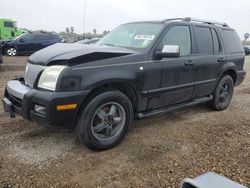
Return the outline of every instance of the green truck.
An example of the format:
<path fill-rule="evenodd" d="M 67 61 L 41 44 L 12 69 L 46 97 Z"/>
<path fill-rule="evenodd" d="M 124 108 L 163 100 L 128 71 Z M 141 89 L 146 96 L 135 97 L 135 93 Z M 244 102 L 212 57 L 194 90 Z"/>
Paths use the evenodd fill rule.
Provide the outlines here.
<path fill-rule="evenodd" d="M 0 18 L 0 41 L 3 40 L 9 40 L 15 38 L 20 35 L 27 32 L 26 30 L 20 29 L 17 28 L 16 21 L 10 20 L 12 19 L 8 19 Z"/>

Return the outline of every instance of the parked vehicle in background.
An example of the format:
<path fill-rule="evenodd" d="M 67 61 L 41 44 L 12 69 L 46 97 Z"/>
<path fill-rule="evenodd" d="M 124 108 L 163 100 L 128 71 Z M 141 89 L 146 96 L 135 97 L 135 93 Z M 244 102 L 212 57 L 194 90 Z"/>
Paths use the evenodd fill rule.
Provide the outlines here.
<path fill-rule="evenodd" d="M 6 41 L 2 43 L 2 47 L 5 55 L 11 56 L 15 56 L 19 54 L 31 54 L 37 51 L 54 44 L 61 42 L 63 42 L 63 39 L 59 37 L 56 33 L 51 32 L 39 31 L 36 31 L 32 32 L 28 32 L 10 41 Z"/>
<path fill-rule="evenodd" d="M 0 65 L 3 64 L 2 49 L 0 44 Z"/>
<path fill-rule="evenodd" d="M 101 38 L 94 38 L 90 39 L 86 39 L 78 41 L 75 43 L 84 44 L 94 44 L 98 42 Z"/>
<path fill-rule="evenodd" d="M 246 56 L 250 55 L 250 46 L 244 46 L 245 55 L 248 55 Z"/>
<path fill-rule="evenodd" d="M 187 18 L 157 21 L 138 22 L 121 25 L 103 38 L 94 45 L 64 44 L 57 44 L 35 53 L 28 60 L 24 78 L 8 81 L 3 102 L 5 111 L 12 117 L 18 114 L 29 120 L 47 126 L 74 130 L 81 142 L 92 149 L 103 150 L 111 148 L 120 143 L 128 131 L 135 116 L 141 118 L 178 109 L 184 107 L 208 102 L 212 108 L 218 111 L 226 109 L 229 105 L 233 96 L 234 87 L 240 85 L 247 73 L 243 70 L 245 57 L 243 46 L 235 30 L 224 23 Z"/>
<path fill-rule="evenodd" d="M 0 38 L 1 42 L 3 40 L 9 40 L 17 37 L 18 36 L 19 36 L 27 32 L 26 30 L 18 29 L 15 21 L 14 21 L 10 19 L 8 19 L 0 18 Z"/>

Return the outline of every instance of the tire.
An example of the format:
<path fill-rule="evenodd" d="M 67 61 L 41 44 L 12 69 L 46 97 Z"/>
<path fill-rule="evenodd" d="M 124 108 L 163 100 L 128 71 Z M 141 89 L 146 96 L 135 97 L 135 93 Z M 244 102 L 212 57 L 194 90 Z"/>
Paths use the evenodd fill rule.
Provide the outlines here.
<path fill-rule="evenodd" d="M 227 75 L 224 75 L 220 80 L 217 85 L 215 90 L 213 94 L 213 100 L 211 101 L 211 105 L 214 110 L 220 111 L 226 109 L 230 104 L 231 100 L 233 96 L 234 88 L 234 82 L 231 76 Z"/>
<path fill-rule="evenodd" d="M 17 49 L 13 47 L 9 47 L 5 50 L 5 54 L 9 56 L 17 56 Z"/>
<path fill-rule="evenodd" d="M 91 149 L 99 151 L 106 150 L 114 147 L 120 143 L 123 139 L 132 123 L 133 119 L 133 107 L 129 99 L 122 93 L 118 91 L 107 91 L 94 97 L 84 108 L 80 113 L 75 130 L 77 136 L 81 143 Z"/>

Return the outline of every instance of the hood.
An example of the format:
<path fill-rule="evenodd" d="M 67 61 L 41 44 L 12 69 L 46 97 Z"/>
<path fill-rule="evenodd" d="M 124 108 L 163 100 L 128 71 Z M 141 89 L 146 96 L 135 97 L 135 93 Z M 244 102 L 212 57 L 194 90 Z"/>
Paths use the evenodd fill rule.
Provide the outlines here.
<path fill-rule="evenodd" d="M 14 39 L 10 40 L 1 40 L 0 44 L 1 42 L 1 46 L 2 45 L 8 44 L 12 42 L 13 40 Z"/>
<path fill-rule="evenodd" d="M 65 64 L 72 65 L 85 63 L 106 59 L 123 56 L 132 54 L 137 52 L 130 50 L 126 48 L 117 47 L 102 45 L 86 45 L 74 43 L 72 44 L 63 43 L 59 43 L 54 45 L 53 45 L 43 49 L 37 52 L 30 56 L 28 61 L 33 64 L 45 65 L 61 64 Z"/>

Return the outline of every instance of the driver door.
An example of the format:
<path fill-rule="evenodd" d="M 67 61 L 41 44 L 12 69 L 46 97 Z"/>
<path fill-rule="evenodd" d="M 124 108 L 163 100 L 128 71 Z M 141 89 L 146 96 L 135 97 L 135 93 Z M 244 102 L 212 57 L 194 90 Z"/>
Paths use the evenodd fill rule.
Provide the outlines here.
<path fill-rule="evenodd" d="M 21 39 L 20 37 L 17 42 L 18 51 L 24 53 L 26 53 L 32 51 L 33 47 L 32 45 L 33 39 L 33 35 L 28 34 L 24 35 Z"/>
<path fill-rule="evenodd" d="M 158 43 L 159 43 L 153 53 L 155 54 L 158 52 L 163 50 L 165 45 L 172 45 L 179 46 L 180 50 L 180 57 L 166 57 L 156 58 L 154 54 L 152 63 L 153 63 L 157 66 L 161 67 L 161 79 L 160 88 L 153 91 L 150 91 L 151 95 L 148 99 L 148 109 L 153 109 L 176 104 L 188 101 L 194 97 L 195 81 L 196 56 L 192 53 L 193 49 L 193 41 L 192 37 L 191 28 L 189 25 L 174 25 L 166 30 L 163 36 Z"/>

